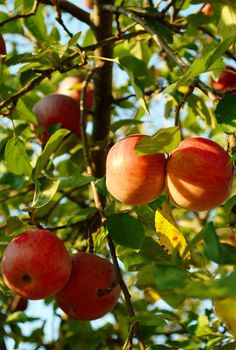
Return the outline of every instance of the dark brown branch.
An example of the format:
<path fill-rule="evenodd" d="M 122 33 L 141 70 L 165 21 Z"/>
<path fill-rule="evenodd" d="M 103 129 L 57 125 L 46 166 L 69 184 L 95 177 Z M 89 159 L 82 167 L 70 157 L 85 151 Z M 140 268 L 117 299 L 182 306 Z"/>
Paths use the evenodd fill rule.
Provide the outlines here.
<path fill-rule="evenodd" d="M 59 6 L 60 9 L 70 14 L 74 17 L 90 26 L 91 27 L 93 27 L 93 25 L 90 19 L 90 14 L 77 6 L 73 4 L 68 1 L 63 0 L 59 0 L 58 2 Z M 39 0 L 40 3 L 53 6 L 52 5 L 52 2 L 49 0 Z"/>

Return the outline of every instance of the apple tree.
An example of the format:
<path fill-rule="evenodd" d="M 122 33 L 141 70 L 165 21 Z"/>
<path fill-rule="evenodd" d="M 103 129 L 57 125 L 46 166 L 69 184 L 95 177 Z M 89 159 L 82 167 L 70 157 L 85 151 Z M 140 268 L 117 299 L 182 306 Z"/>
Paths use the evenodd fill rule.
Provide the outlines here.
<path fill-rule="evenodd" d="M 15 348 L 50 350 L 101 350 L 236 349 L 236 247 L 236 197 L 233 183 L 236 142 L 236 55 L 235 50 L 236 28 L 236 6 L 233 0 L 209 0 L 206 4 L 200 0 L 88 0 L 84 1 L 48 0 L 0 0 L 0 253 L 1 265 L 0 288 L 0 350 Z M 38 315 L 39 327 L 34 326 L 35 319 L 29 312 L 29 304 L 34 308 L 35 299 L 41 299 L 53 313 L 57 328 L 52 340 L 48 339 L 44 320 Z M 29 332 L 23 331 L 27 323 Z M 54 243 L 48 244 L 48 236 Z"/>

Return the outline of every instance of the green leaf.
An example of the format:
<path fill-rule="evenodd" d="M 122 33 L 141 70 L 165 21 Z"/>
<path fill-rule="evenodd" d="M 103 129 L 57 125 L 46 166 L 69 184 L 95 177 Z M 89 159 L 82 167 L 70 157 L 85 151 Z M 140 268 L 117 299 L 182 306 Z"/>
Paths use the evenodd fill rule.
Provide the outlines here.
<path fill-rule="evenodd" d="M 217 122 L 220 126 L 223 131 L 228 134 L 231 133 L 235 133 L 236 131 L 236 96 L 233 94 L 226 94 L 223 99 L 221 99 L 216 108 L 215 113 Z"/>
<path fill-rule="evenodd" d="M 204 241 L 205 241 L 204 253 L 208 259 L 218 263 L 222 262 L 221 261 L 221 252 L 219 240 L 215 230 L 214 226 L 212 222 L 209 222 L 203 230 Z"/>
<path fill-rule="evenodd" d="M 70 132 L 69 130 L 63 129 L 59 129 L 51 136 L 46 145 L 43 151 L 38 158 L 35 168 L 33 172 L 33 179 L 36 180 L 40 173 L 46 166 L 51 156 L 58 148 L 61 144 L 65 136 L 69 134 Z"/>
<path fill-rule="evenodd" d="M 73 46 L 75 46 L 78 42 L 79 39 L 81 35 L 81 32 L 79 32 L 74 35 L 73 36 L 69 41 L 68 43 L 68 47 Z"/>
<path fill-rule="evenodd" d="M 112 239 L 117 243 L 124 246 L 130 247 L 135 249 L 139 249 L 142 245 L 145 237 L 144 229 L 141 223 L 135 218 L 125 213 L 115 214 L 108 217 L 107 221 L 107 225 L 108 231 Z"/>
<path fill-rule="evenodd" d="M 220 247 L 222 255 L 221 259 L 222 263 L 222 264 L 231 265 L 236 265 L 236 249 L 235 247 L 231 245 L 226 243 L 222 243 L 221 245 L 220 243 Z"/>
<path fill-rule="evenodd" d="M 223 40 L 224 40 L 233 35 L 235 35 L 236 37 L 236 8 L 229 3 L 230 4 L 224 5 L 221 9 L 220 14 L 220 18 L 218 26 L 219 30 L 219 34 Z"/>
<path fill-rule="evenodd" d="M 16 323 L 18 322 L 23 323 L 31 321 L 35 321 L 39 319 L 35 317 L 28 317 L 24 312 L 20 311 L 19 311 L 8 315 L 5 322 L 8 323 Z"/>
<path fill-rule="evenodd" d="M 141 248 L 140 252 L 150 257 L 154 261 L 159 262 L 170 261 L 171 257 L 167 253 L 160 244 L 151 237 L 145 237 L 145 239 Z"/>
<path fill-rule="evenodd" d="M 209 127 L 213 129 L 216 128 L 217 123 L 216 122 L 215 116 L 211 109 L 206 105 L 206 101 L 200 96 L 194 95 L 192 94 L 188 100 L 188 104 L 192 111 L 195 117 L 195 118 L 200 117 Z"/>
<path fill-rule="evenodd" d="M 124 126 L 136 125 L 144 123 L 143 122 L 143 121 L 132 119 L 123 119 L 119 120 L 111 124 L 110 124 L 109 128 L 112 132 L 116 132 L 119 129 Z"/>
<path fill-rule="evenodd" d="M 13 119 L 17 119 L 26 121 L 31 123 L 35 123 L 36 119 L 35 115 L 28 109 L 23 100 L 24 99 L 19 99 L 16 107 L 13 111 L 12 116 L 13 114 Z"/>
<path fill-rule="evenodd" d="M 39 208 L 47 204 L 52 198 L 57 191 L 60 181 L 58 180 L 50 179 L 45 177 L 41 177 L 36 179 L 35 184 L 35 189 L 33 201 L 32 206 L 34 208 Z"/>
<path fill-rule="evenodd" d="M 24 143 L 18 138 L 11 138 L 7 143 L 5 150 L 5 159 L 8 170 L 13 173 L 17 175 L 22 175 L 31 176 L 32 168 L 26 151 Z"/>
<path fill-rule="evenodd" d="M 10 235 L 14 233 L 19 230 L 23 230 L 24 226 L 24 224 L 19 218 L 15 216 L 12 216 L 7 219 L 7 225 L 5 230 L 5 234 L 8 235 Z"/>
<path fill-rule="evenodd" d="M 229 47 L 234 43 L 236 38 L 235 36 L 231 36 L 221 43 L 213 50 L 209 52 L 204 56 L 200 58 L 195 59 L 191 66 L 184 74 L 177 84 L 177 87 L 186 83 L 188 80 L 198 76 L 202 73 L 217 69 L 221 69 L 224 65 L 223 61 L 222 56 Z"/>
<path fill-rule="evenodd" d="M 137 316 L 133 317 L 132 316 L 132 320 L 136 320 L 143 326 L 163 326 L 165 325 L 165 321 L 163 319 L 163 315 L 157 315 L 152 312 L 150 312 L 146 311 L 146 312 L 139 313 Z"/>
<path fill-rule="evenodd" d="M 89 207 L 80 210 L 79 214 L 76 215 L 72 217 L 68 220 L 67 225 L 68 227 L 77 223 L 84 221 L 89 217 L 94 215 L 97 211 L 97 209 L 93 207 Z"/>
<path fill-rule="evenodd" d="M 172 43 L 173 43 L 173 34 L 171 30 L 171 29 L 166 26 L 162 25 L 158 20 L 148 19 L 147 22 L 155 31 L 155 32 L 159 34 L 167 40 L 167 42 Z"/>
<path fill-rule="evenodd" d="M 94 178 L 93 176 L 84 176 L 79 174 L 77 175 L 73 175 L 69 177 L 64 179 L 60 179 L 59 190 L 69 187 L 82 187 L 90 183 Z"/>
<path fill-rule="evenodd" d="M 187 274 L 184 269 L 177 266 L 171 265 L 158 265 L 151 263 L 140 270 L 138 274 L 138 287 L 144 288 L 149 287 L 155 287 L 158 291 L 162 291 L 169 290 L 173 288 L 182 287 L 185 282 L 186 284 L 187 278 Z"/>
<path fill-rule="evenodd" d="M 47 28 L 44 21 L 45 15 L 44 17 L 43 11 L 44 7 L 40 5 L 35 15 L 33 16 L 28 17 L 24 19 L 25 24 L 27 28 L 36 39 L 40 42 L 47 42 Z"/>
<path fill-rule="evenodd" d="M 121 67 L 122 68 L 126 71 L 129 76 L 131 85 L 132 85 L 135 91 L 137 98 L 139 101 L 141 105 L 147 114 L 149 114 L 149 112 L 147 104 L 145 100 L 144 89 L 144 87 L 141 78 L 147 75 L 147 69 L 146 64 L 142 61 L 132 56 L 125 56 L 120 59 L 120 63 Z"/>
<path fill-rule="evenodd" d="M 137 155 L 150 154 L 165 153 L 169 153 L 175 149 L 181 141 L 181 134 L 180 129 L 177 125 L 173 127 L 165 128 L 160 130 L 154 135 L 152 137 L 148 136 L 145 136 L 141 138 L 135 147 L 135 151 Z"/>

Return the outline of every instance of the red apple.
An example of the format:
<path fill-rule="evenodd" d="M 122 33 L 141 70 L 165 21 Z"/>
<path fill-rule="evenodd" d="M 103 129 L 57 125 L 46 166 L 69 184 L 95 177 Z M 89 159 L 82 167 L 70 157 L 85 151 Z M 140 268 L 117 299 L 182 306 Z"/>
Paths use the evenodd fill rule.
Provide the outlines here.
<path fill-rule="evenodd" d="M 82 83 L 83 81 L 82 77 L 81 77 L 77 75 L 72 75 L 74 76 L 69 76 L 63 79 L 59 85 L 59 87 L 57 92 L 71 97 L 75 99 L 76 101 L 80 102 L 81 96 Z M 86 90 L 86 109 L 91 109 L 93 102 L 93 100 L 94 92 L 91 84 L 89 84 Z"/>
<path fill-rule="evenodd" d="M 230 162 L 230 158 L 225 150 L 215 142 L 208 139 L 197 137 L 192 137 L 181 142 L 178 147 L 170 156 L 167 162 L 166 189 L 171 199 L 179 206 L 188 210 L 199 211 L 209 210 L 217 206 L 226 200 L 231 192 L 233 179 L 233 167 Z"/>
<path fill-rule="evenodd" d="M 51 94 L 46 96 L 36 103 L 33 109 L 33 111 L 37 117 L 38 125 L 44 129 L 44 131 L 41 136 L 42 141 L 45 142 L 50 136 L 53 127 L 58 123 L 61 127 L 69 130 L 76 133 L 79 138 L 81 134 L 80 123 L 80 107 L 78 103 L 71 97 L 60 94 Z"/>
<path fill-rule="evenodd" d="M 160 195 L 164 188 L 165 168 L 166 161 L 164 154 L 157 154 L 137 156 L 134 149 L 136 144 L 144 135 L 131 135 L 117 142 L 109 151 L 106 162 L 106 185 L 108 190 L 114 197 L 120 201 L 130 205 L 139 205 L 149 203 Z"/>
<path fill-rule="evenodd" d="M 201 9 L 200 12 L 206 16 L 212 16 L 213 14 L 213 9 L 210 3 L 206 3 Z"/>
<path fill-rule="evenodd" d="M 6 47 L 5 42 L 1 33 L 0 34 L 0 55 L 6 55 Z M 6 59 L 2 59 L 3 64 L 5 60 Z"/>
<path fill-rule="evenodd" d="M 222 72 L 222 73 L 218 81 L 216 81 L 212 80 L 212 86 L 214 89 L 222 91 L 228 88 L 235 88 L 236 86 L 236 69 L 232 68 L 234 67 L 226 66 L 226 70 Z M 236 94 L 236 90 L 235 92 L 232 92 L 232 94 Z"/>
<path fill-rule="evenodd" d="M 56 301 L 58 305 L 69 317 L 83 321 L 93 320 L 102 317 L 111 310 L 117 302 L 120 294 L 120 288 L 119 284 L 116 284 L 116 275 L 113 266 L 109 261 L 105 259 L 90 253 L 81 253 L 72 255 L 72 272 L 69 280 L 65 286 L 56 296 Z"/>
<path fill-rule="evenodd" d="M 26 231 L 21 234 L 12 240 L 7 247 L 4 253 L 2 262 L 3 276 L 5 282 L 7 286 L 21 296 L 28 299 L 42 299 L 53 295 L 63 288 L 69 277 L 71 272 L 71 259 L 63 243 L 55 234 L 48 230 L 39 229 L 34 231 Z"/>
<path fill-rule="evenodd" d="M 84 5 L 91 9 L 93 9 L 93 6 L 94 0 L 84 0 Z"/>

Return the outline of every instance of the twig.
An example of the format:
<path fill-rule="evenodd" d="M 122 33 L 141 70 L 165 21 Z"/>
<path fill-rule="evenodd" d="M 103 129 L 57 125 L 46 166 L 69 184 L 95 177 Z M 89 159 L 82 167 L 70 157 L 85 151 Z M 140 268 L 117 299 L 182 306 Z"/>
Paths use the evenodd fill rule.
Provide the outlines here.
<path fill-rule="evenodd" d="M 35 0 L 33 4 L 32 8 L 28 13 L 15 15 L 15 16 L 7 18 L 7 19 L 1 22 L 0 23 L 0 27 L 1 27 L 7 23 L 8 23 L 17 19 L 23 18 L 27 18 L 32 16 L 36 14 L 39 4 L 40 1 L 39 0 Z"/>
<path fill-rule="evenodd" d="M 112 5 L 103 5 L 103 8 L 107 10 L 115 13 L 117 12 L 123 14 L 142 26 L 153 38 L 153 39 L 167 54 L 176 64 L 180 69 L 180 70 L 184 72 L 190 67 L 182 59 L 168 44 L 162 35 L 155 31 L 155 29 L 149 25 L 147 21 L 139 15 L 133 11 L 125 8 Z M 212 101 L 216 101 L 216 97 L 213 90 L 210 88 L 200 80 L 195 78 L 194 80 L 201 91 L 209 97 Z"/>
<path fill-rule="evenodd" d="M 76 18 L 82 22 L 86 23 L 88 25 L 93 29 L 95 27 L 90 19 L 90 14 L 77 6 L 69 2 L 70 1 L 59 0 L 59 8 L 64 11 L 72 15 Z M 52 4 L 51 0 L 39 0 L 40 3 L 52 6 Z"/>
<path fill-rule="evenodd" d="M 187 92 L 180 101 L 176 107 L 175 112 L 175 126 L 181 125 L 180 124 L 180 111 L 181 109 L 184 105 L 187 100 L 192 94 L 194 90 L 195 86 L 195 82 L 188 87 L 188 91 Z"/>

